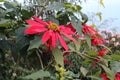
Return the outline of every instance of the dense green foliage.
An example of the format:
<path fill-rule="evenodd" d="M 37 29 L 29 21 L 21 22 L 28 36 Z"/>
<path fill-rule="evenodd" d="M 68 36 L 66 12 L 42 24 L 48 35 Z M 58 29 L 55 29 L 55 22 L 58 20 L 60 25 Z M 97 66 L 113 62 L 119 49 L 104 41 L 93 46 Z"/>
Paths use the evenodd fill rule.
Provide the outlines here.
<path fill-rule="evenodd" d="M 107 74 L 107 75 L 110 80 L 114 80 L 116 72 L 120 72 L 119 66 L 120 68 L 120 51 L 119 47 L 120 45 L 116 46 L 115 45 L 111 43 L 107 43 L 103 45 L 96 46 L 92 45 L 92 38 L 90 34 L 85 34 L 82 29 L 89 19 L 88 18 L 86 14 L 84 14 L 81 10 L 82 8 L 83 7 L 74 3 L 63 0 L 29 0 L 23 4 L 22 5 L 15 1 L 8 1 L 0 0 L 1 3 L 0 8 L 0 80 L 102 80 L 102 77 L 99 75 L 103 73 Z M 47 46 L 42 44 L 42 38 L 41 34 L 37 35 L 36 34 L 30 35 L 25 34 L 24 31 L 30 26 L 24 21 L 30 19 L 34 15 L 38 17 L 47 22 L 48 21 L 52 21 L 56 23 L 58 25 L 63 25 L 67 26 L 70 22 L 75 29 L 76 29 L 76 33 L 74 33 L 78 36 L 72 36 L 81 44 L 77 44 L 70 40 L 66 37 L 64 38 L 70 50 L 66 51 L 57 43 L 57 47 L 51 50 L 49 50 Z M 102 48 L 106 48 L 106 55 L 101 57 L 102 56 L 98 56 L 98 54 Z M 101 38 L 103 37 L 97 34 L 96 37 Z M 104 5 L 102 2 L 100 4 Z M 110 39 L 107 40 L 110 41 Z"/>

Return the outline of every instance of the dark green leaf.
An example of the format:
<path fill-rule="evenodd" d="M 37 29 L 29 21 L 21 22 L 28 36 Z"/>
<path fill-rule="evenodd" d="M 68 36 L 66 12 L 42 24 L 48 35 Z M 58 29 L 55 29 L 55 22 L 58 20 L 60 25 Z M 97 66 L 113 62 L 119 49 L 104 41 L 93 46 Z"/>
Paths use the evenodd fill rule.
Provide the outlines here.
<path fill-rule="evenodd" d="M 28 10 L 23 9 L 21 12 L 23 20 L 30 19 L 31 16 L 35 14 L 33 12 L 29 12 Z"/>
<path fill-rule="evenodd" d="M 71 16 L 71 20 L 73 27 L 75 27 L 78 33 L 81 34 L 82 34 L 82 26 L 80 20 L 79 20 L 75 18 L 77 17 Z"/>
<path fill-rule="evenodd" d="M 57 64 L 59 64 L 63 67 L 64 66 L 63 59 L 63 55 L 61 50 L 57 48 L 55 49 L 53 49 L 52 52 L 53 55 Z"/>
<path fill-rule="evenodd" d="M 23 79 L 27 79 L 38 80 L 38 79 L 46 77 L 50 77 L 50 73 L 47 71 L 40 70 L 36 72 L 31 74 L 24 77 L 23 78 Z"/>
<path fill-rule="evenodd" d="M 60 11 L 56 14 L 58 15 L 56 16 L 59 21 L 60 25 L 64 25 L 63 24 L 65 25 L 70 21 L 68 15 L 68 14 L 69 13 Z"/>
<path fill-rule="evenodd" d="M 26 28 L 24 27 L 22 27 L 17 30 L 16 31 L 16 36 L 17 36 L 16 40 L 16 44 L 15 44 L 18 51 L 24 47 L 29 44 L 29 40 L 26 36 L 25 38 L 24 31 Z"/>
<path fill-rule="evenodd" d="M 9 41 L 7 40 L 0 40 L 0 49 L 3 49 L 8 50 L 10 47 Z"/>
<path fill-rule="evenodd" d="M 29 50 L 36 48 L 40 48 L 39 47 L 41 44 L 41 40 L 40 36 L 35 36 L 35 39 L 30 41 L 30 45 L 28 49 Z"/>

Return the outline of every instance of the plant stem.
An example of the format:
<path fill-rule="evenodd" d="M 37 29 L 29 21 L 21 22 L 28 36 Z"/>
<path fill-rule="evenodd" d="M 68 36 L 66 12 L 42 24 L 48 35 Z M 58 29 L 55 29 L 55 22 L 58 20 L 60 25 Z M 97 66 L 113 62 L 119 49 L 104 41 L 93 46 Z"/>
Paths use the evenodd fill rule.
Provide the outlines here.
<path fill-rule="evenodd" d="M 43 5 L 40 9 L 37 16 L 38 17 L 41 15 L 46 5 L 48 4 L 49 0 L 46 0 L 43 4 Z"/>
<path fill-rule="evenodd" d="M 39 60 L 42 70 L 44 69 L 43 63 L 40 55 L 36 49 L 36 54 Z"/>
<path fill-rule="evenodd" d="M 39 60 L 42 70 L 44 70 L 44 68 L 42 60 L 40 54 L 39 55 L 38 50 L 36 50 L 36 54 Z M 39 79 L 42 80 L 44 80 L 44 78 Z"/>
<path fill-rule="evenodd" d="M 63 54 L 67 52 L 71 53 L 72 52 L 73 52 L 79 55 L 82 55 L 88 58 L 96 60 L 97 58 L 92 57 L 88 55 L 83 52 L 81 53 L 82 52 L 78 52 L 74 50 L 72 51 L 64 51 Z"/>

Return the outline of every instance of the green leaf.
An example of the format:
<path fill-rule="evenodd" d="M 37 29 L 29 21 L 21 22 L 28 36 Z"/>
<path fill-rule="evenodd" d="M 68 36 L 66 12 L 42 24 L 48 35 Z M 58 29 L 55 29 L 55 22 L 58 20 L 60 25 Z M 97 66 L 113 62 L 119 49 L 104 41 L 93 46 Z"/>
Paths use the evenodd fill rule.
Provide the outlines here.
<path fill-rule="evenodd" d="M 46 77 L 50 77 L 50 73 L 47 71 L 40 70 L 36 72 L 31 74 L 24 77 L 23 78 L 23 79 L 27 79 L 38 80 L 38 79 Z"/>
<path fill-rule="evenodd" d="M 108 79 L 109 78 L 112 80 L 114 80 L 114 74 L 108 67 L 101 64 L 99 64 L 104 70 L 107 74 L 108 75 Z"/>
<path fill-rule="evenodd" d="M 59 11 L 56 16 L 56 17 L 59 21 L 59 24 L 62 25 L 64 24 L 65 25 L 70 21 L 69 18 L 68 13 L 66 12 Z"/>
<path fill-rule="evenodd" d="M 81 12 L 80 13 L 83 21 L 85 24 L 88 20 L 88 16 L 85 14 Z"/>
<path fill-rule="evenodd" d="M 47 10 L 54 10 L 58 11 L 64 8 L 64 4 L 59 2 L 54 2 L 54 3 L 47 6 L 46 9 Z"/>
<path fill-rule="evenodd" d="M 16 5 L 11 2 L 5 1 L 4 4 L 4 6 L 8 9 L 14 8 L 15 10 L 15 6 L 13 5 Z"/>
<path fill-rule="evenodd" d="M 76 17 L 72 16 L 71 17 L 72 26 L 76 28 L 77 32 L 80 34 L 82 34 L 82 26 L 80 20 L 76 19 Z"/>
<path fill-rule="evenodd" d="M 23 20 L 30 19 L 31 16 L 35 14 L 34 13 L 24 9 L 22 10 L 21 11 L 21 12 Z"/>
<path fill-rule="evenodd" d="M 89 72 L 86 70 L 87 69 L 81 66 L 80 69 L 81 73 L 85 76 L 87 76 L 85 75 Z"/>
<path fill-rule="evenodd" d="M 110 64 L 111 70 L 115 72 L 114 73 L 120 72 L 120 62 L 116 61 L 111 61 Z"/>
<path fill-rule="evenodd" d="M 30 41 L 30 45 L 28 49 L 29 50 L 36 48 L 40 48 L 39 47 L 42 43 L 41 44 L 41 40 L 40 36 L 35 36 L 35 39 Z"/>
<path fill-rule="evenodd" d="M 36 0 L 36 1 L 38 5 L 42 5 L 45 1 L 46 0 Z"/>
<path fill-rule="evenodd" d="M 118 54 L 113 54 L 109 56 L 113 59 L 111 60 L 115 60 L 120 61 L 120 55 Z"/>
<path fill-rule="evenodd" d="M 63 68 L 64 66 L 63 59 L 63 55 L 61 50 L 57 48 L 55 49 L 53 49 L 52 52 L 53 55 L 57 64 L 60 64 Z"/>
<path fill-rule="evenodd" d="M 65 8 L 72 8 L 72 4 L 70 3 L 64 3 Z"/>
<path fill-rule="evenodd" d="M 90 50 L 89 53 L 90 56 L 95 57 L 99 54 L 98 53 L 92 50 Z"/>
<path fill-rule="evenodd" d="M 87 43 L 89 47 L 90 49 L 91 47 L 91 39 L 89 35 L 85 35 L 87 42 Z"/>
<path fill-rule="evenodd" d="M 46 19 L 46 21 L 52 21 L 58 24 L 59 26 L 59 21 L 55 18 L 56 17 L 52 15 L 48 15 Z"/>
<path fill-rule="evenodd" d="M 10 20 L 1 20 L 0 23 L 0 27 L 8 27 L 13 24 L 12 23 Z"/>
<path fill-rule="evenodd" d="M 73 6 L 73 10 L 75 11 L 79 11 L 83 8 L 82 7 L 78 5 L 74 5 L 76 6 Z"/>
<path fill-rule="evenodd" d="M 74 43 L 75 46 L 75 50 L 78 51 L 80 50 L 81 45 L 79 44 Z"/>
<path fill-rule="evenodd" d="M 25 38 L 24 31 L 26 28 L 25 27 L 21 27 L 17 29 L 16 32 L 16 48 L 19 50 L 23 48 L 25 46 L 29 44 L 29 40 L 26 36 Z"/>
<path fill-rule="evenodd" d="M 4 0 L 0 0 L 0 2 L 4 2 Z"/>

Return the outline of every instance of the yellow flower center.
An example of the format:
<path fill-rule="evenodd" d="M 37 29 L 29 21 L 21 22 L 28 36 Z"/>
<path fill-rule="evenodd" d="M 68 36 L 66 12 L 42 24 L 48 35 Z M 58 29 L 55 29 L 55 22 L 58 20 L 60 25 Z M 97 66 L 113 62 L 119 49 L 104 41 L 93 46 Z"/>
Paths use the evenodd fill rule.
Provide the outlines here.
<path fill-rule="evenodd" d="M 48 26 L 48 28 L 55 31 L 59 30 L 59 26 L 55 23 L 50 23 Z"/>

